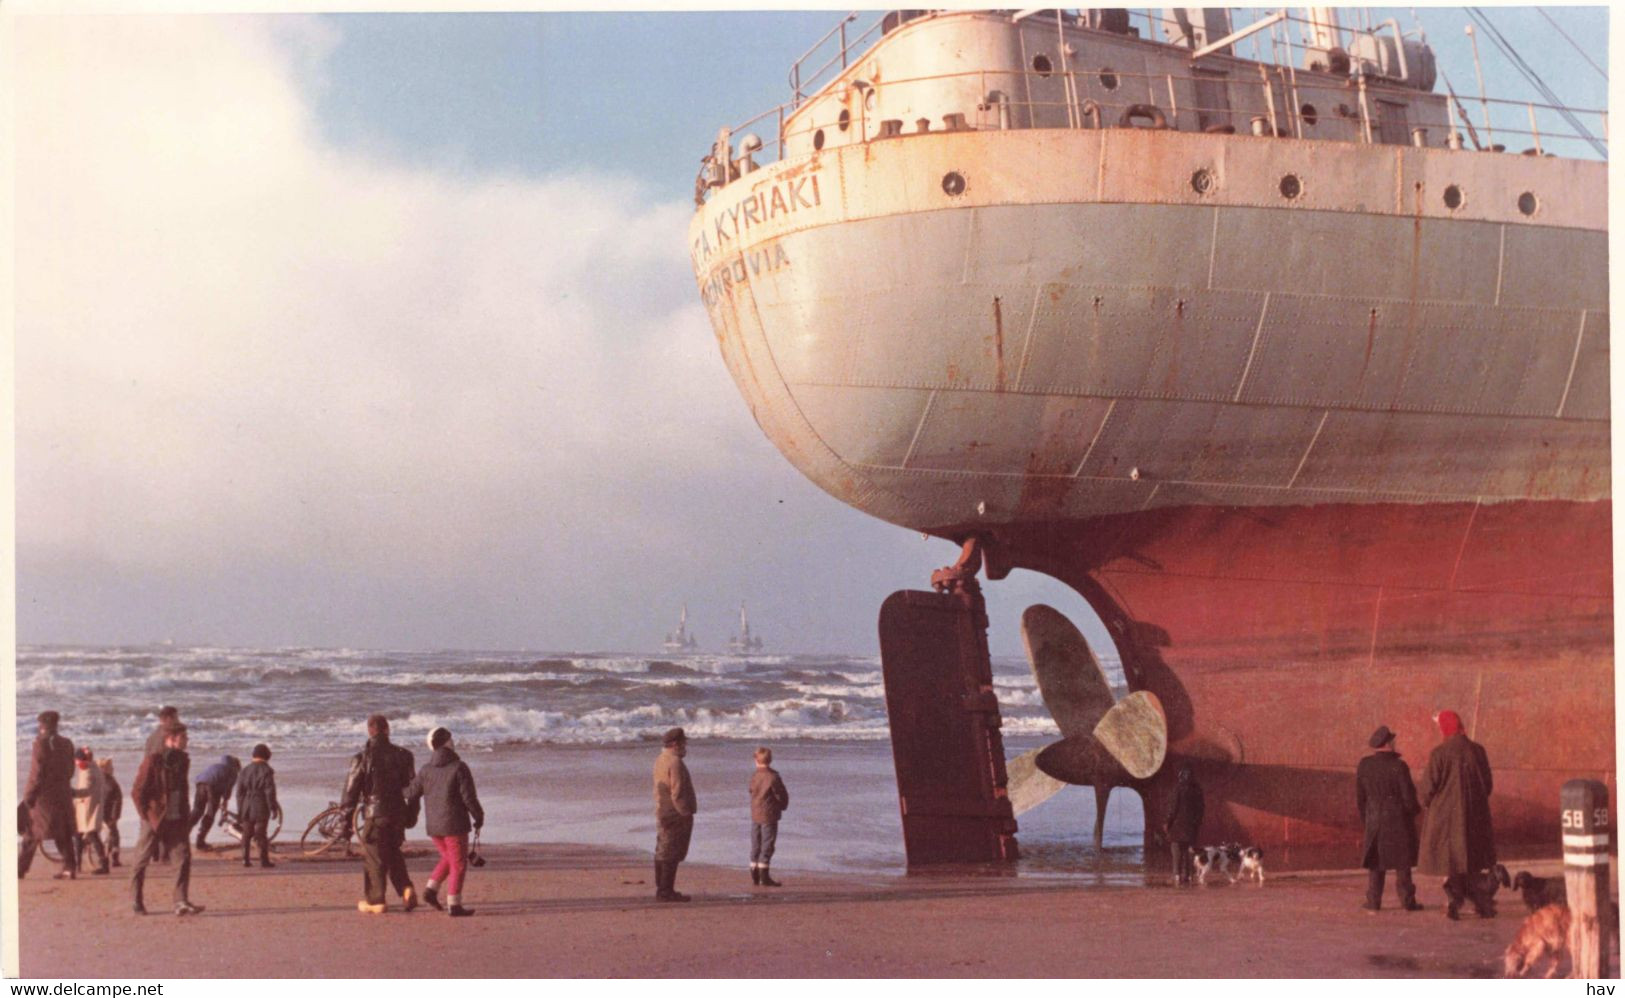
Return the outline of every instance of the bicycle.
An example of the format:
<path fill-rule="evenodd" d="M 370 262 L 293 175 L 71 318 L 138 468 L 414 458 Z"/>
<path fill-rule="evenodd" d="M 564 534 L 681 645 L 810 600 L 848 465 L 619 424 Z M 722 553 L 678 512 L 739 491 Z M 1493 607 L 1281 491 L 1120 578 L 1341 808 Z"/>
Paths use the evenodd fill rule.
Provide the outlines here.
<path fill-rule="evenodd" d="M 222 808 L 219 824 L 228 836 L 240 844 L 244 833 L 241 817 L 238 813 Z M 273 815 L 267 831 L 267 841 L 275 841 L 282 828 L 283 820 L 282 812 L 279 808 Z"/>
<path fill-rule="evenodd" d="M 365 800 L 356 806 L 353 823 L 345 821 L 345 809 L 341 803 L 330 801 L 329 806 L 313 818 L 307 826 L 300 840 L 301 851 L 307 856 L 321 855 L 342 842 L 346 857 L 353 855 L 352 839 L 367 820 L 368 810 Z"/>

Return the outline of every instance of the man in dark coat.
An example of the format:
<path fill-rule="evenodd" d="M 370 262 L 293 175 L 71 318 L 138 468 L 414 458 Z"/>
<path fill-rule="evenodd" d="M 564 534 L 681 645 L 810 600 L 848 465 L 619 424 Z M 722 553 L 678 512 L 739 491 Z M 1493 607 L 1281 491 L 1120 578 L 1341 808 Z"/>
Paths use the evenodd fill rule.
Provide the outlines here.
<path fill-rule="evenodd" d="M 120 866 L 120 846 L 119 821 L 121 816 L 124 798 L 122 788 L 115 777 L 113 763 L 110 757 L 99 760 L 99 765 L 103 773 L 106 786 L 106 795 L 104 805 L 104 818 L 107 830 L 107 848 L 113 868 Z"/>
<path fill-rule="evenodd" d="M 1181 767 L 1173 800 L 1163 828 L 1170 842 L 1171 857 L 1176 885 L 1189 885 L 1191 881 L 1191 849 L 1198 838 L 1205 806 L 1202 791 L 1189 767 Z"/>
<path fill-rule="evenodd" d="M 241 766 L 240 760 L 236 756 L 222 755 L 218 761 L 204 769 L 197 777 L 195 798 L 190 820 L 197 827 L 196 846 L 201 850 L 207 850 L 206 835 L 218 815 L 223 821 Z"/>
<path fill-rule="evenodd" d="M 401 852 L 406 830 L 417 823 L 418 803 L 407 804 L 406 792 L 415 776 L 415 759 L 410 751 L 389 741 L 389 722 L 381 713 L 370 716 L 367 723 L 369 739 L 364 749 L 353 757 L 342 800 L 347 827 L 353 824 L 354 810 L 365 797 L 370 813 L 360 836 L 364 854 L 364 897 L 357 905 L 362 913 L 381 914 L 387 909 L 386 880 L 396 888 L 408 912 L 419 903 Z"/>
<path fill-rule="evenodd" d="M 1394 733 L 1384 724 L 1373 733 L 1368 744 L 1375 751 L 1361 760 L 1356 771 L 1357 806 L 1364 826 L 1362 865 L 1368 870 L 1368 884 L 1364 909 L 1371 912 L 1380 910 L 1387 870 L 1395 870 L 1395 890 L 1402 907 L 1408 911 L 1422 910 L 1416 900 L 1411 868 L 1416 863 L 1418 843 L 1415 826 L 1419 806 L 1409 767 L 1397 753 Z"/>
<path fill-rule="evenodd" d="M 1478 885 L 1476 875 L 1493 867 L 1496 861 L 1489 800 L 1494 784 L 1485 749 L 1468 738 L 1458 715 L 1450 710 L 1441 711 L 1436 719 L 1445 740 L 1432 751 L 1419 789 L 1421 806 L 1426 809 L 1426 822 L 1421 844 L 1420 871 L 1445 877 L 1444 889 L 1448 899 L 1446 917 L 1456 920 L 1463 900 L 1470 899 L 1480 917 L 1494 917 L 1493 901 Z"/>
<path fill-rule="evenodd" d="M 275 817 L 280 817 L 281 811 L 276 795 L 275 774 L 269 763 L 272 751 L 262 742 L 253 748 L 249 765 L 243 769 L 236 781 L 236 797 L 238 814 L 242 831 L 242 862 L 245 867 L 250 867 L 250 846 L 257 843 L 262 869 L 276 866 L 269 858 L 269 822 Z"/>
<path fill-rule="evenodd" d="M 179 858 L 174 894 L 175 913 L 183 917 L 204 910 L 189 901 L 191 854 L 188 838 L 190 819 L 187 800 L 189 757 L 186 751 L 188 738 L 185 726 L 178 724 L 167 730 L 164 751 L 145 756 L 132 785 L 131 799 L 140 822 L 141 832 L 137 847 L 137 858 L 132 877 L 133 911 L 145 916 L 143 889 L 147 868 L 166 846 L 170 854 Z"/>
<path fill-rule="evenodd" d="M 657 900 L 669 902 L 688 902 L 690 897 L 675 890 L 675 878 L 679 863 L 686 859 L 697 809 L 697 800 L 689 773 L 682 760 L 686 753 L 686 734 L 681 727 L 668 730 L 664 738 L 664 749 L 656 761 L 653 770 L 654 795 L 658 830 L 654 861 Z"/>
<path fill-rule="evenodd" d="M 45 711 L 37 716 L 37 737 L 33 743 L 31 765 L 21 802 L 28 808 L 29 823 L 20 840 L 18 875 L 20 880 L 29 871 L 35 851 L 47 840 L 54 841 L 63 864 L 55 879 L 76 879 L 74 840 L 75 820 L 71 783 L 74 767 L 74 744 L 58 733 L 59 715 L 56 711 Z"/>

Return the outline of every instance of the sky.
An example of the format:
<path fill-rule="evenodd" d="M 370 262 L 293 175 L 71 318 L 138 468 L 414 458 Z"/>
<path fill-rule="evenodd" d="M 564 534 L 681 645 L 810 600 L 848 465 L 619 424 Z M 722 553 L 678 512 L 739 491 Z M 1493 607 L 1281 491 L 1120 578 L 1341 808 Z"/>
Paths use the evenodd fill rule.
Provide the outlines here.
<path fill-rule="evenodd" d="M 757 429 L 722 365 L 689 268 L 684 240 L 695 168 L 716 130 L 785 100 L 787 66 L 839 18 L 823 13 L 10 16 L 15 61 L 16 521 L 19 642 L 653 651 L 685 602 L 702 644 L 716 650 L 733 629 L 741 599 L 773 650 L 875 655 L 877 607 L 893 589 L 921 588 L 954 547 L 874 520 L 827 496 L 794 471 Z M 1534 10 L 1490 7 L 1490 15 L 1566 101 L 1604 107 L 1604 82 Z M 1106 643 L 1079 596 L 1054 581 L 1022 572 L 987 587 L 994 654 L 1018 655 L 1020 609 L 1049 601 Z M 1460 9 L 1421 9 L 1420 18 L 1458 95 L 1476 89 Z M 1600 7 L 1549 12 L 1601 64 L 1607 16 Z M 1480 42 L 1491 93 L 1534 96 L 1486 40 Z M 1409 8 L 1375 14 L 1415 24 Z"/>

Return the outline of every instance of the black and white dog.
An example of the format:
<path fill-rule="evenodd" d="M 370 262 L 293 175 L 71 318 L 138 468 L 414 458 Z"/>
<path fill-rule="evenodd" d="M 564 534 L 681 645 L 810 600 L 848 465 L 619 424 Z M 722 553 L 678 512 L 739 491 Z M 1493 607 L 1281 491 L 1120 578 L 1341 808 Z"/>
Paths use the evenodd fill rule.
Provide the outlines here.
<path fill-rule="evenodd" d="M 1227 843 L 1196 850 L 1194 856 L 1198 884 L 1205 886 L 1206 877 L 1210 871 L 1225 875 L 1231 884 L 1252 875 L 1260 886 L 1264 883 L 1263 850 L 1255 846 L 1244 847 L 1236 843 Z M 1230 873 L 1232 866 L 1236 866 L 1237 874 Z"/>

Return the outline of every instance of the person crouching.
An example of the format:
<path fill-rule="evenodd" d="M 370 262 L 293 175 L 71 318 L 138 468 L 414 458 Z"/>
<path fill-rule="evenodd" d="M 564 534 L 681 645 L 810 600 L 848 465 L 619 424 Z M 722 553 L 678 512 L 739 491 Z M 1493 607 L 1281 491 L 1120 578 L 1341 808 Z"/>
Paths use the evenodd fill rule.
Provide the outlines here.
<path fill-rule="evenodd" d="M 780 776 L 771 766 L 773 755 L 771 749 L 764 746 L 755 750 L 756 767 L 749 784 L 752 825 L 751 842 L 752 846 L 751 863 L 753 884 L 770 887 L 783 886 L 770 877 L 770 863 L 775 850 L 778 824 L 783 811 L 788 807 L 789 795 Z"/>
<path fill-rule="evenodd" d="M 439 853 L 439 861 L 426 884 L 423 899 L 432 907 L 440 910 L 439 889 L 443 884 L 447 894 L 447 914 L 453 917 L 465 917 L 475 913 L 462 905 L 462 889 L 468 863 L 469 834 L 471 829 L 476 833 L 482 828 L 485 816 L 470 769 L 453 749 L 451 732 L 446 727 L 435 727 L 426 740 L 433 753 L 430 760 L 417 774 L 408 788 L 408 808 L 415 809 L 422 800 L 427 832 Z"/>

